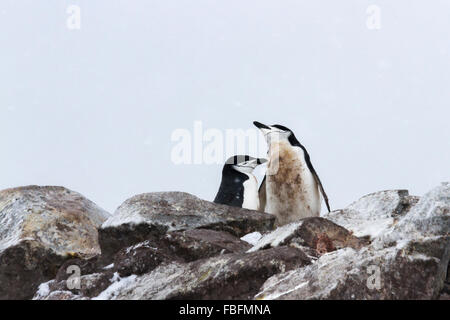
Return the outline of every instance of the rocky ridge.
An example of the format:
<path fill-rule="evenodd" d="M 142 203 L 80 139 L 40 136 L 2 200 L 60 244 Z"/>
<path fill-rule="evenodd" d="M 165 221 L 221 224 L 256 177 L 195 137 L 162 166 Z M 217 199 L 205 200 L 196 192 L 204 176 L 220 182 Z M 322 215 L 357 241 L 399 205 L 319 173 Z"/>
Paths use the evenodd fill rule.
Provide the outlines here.
<path fill-rule="evenodd" d="M 444 183 L 421 197 L 410 196 L 406 190 L 392 190 L 377 192 L 363 197 L 346 208 L 329 213 L 319 218 L 307 218 L 275 229 L 273 216 L 264 213 L 215 204 L 182 192 L 164 192 L 141 194 L 126 200 L 112 216 L 76 192 L 59 187 L 41 187 L 33 186 L 0 191 L 0 263 L 1 299 L 73 300 L 98 299 L 449 299 L 448 269 L 450 252 L 449 234 L 450 226 L 450 184 Z"/>

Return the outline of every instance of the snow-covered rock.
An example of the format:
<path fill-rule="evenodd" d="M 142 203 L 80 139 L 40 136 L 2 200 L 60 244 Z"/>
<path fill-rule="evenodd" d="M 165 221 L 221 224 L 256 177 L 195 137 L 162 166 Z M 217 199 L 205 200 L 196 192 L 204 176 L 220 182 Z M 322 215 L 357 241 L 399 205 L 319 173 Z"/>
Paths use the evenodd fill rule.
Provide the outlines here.
<path fill-rule="evenodd" d="M 369 195 L 343 211 L 344 217 L 338 217 L 336 212 L 330 215 L 350 229 L 356 230 L 361 235 L 371 235 L 373 243 L 359 250 L 347 248 L 328 253 L 322 256 L 313 264 L 273 276 L 265 282 L 260 291 L 255 297 L 259 299 L 434 299 L 439 297 L 443 291 L 450 255 L 449 225 L 450 205 L 450 186 L 447 182 L 424 195 L 418 202 L 414 199 L 410 210 L 409 200 L 402 202 L 400 193 L 388 192 Z M 365 216 L 376 228 L 362 221 Z M 403 198 L 409 197 L 403 193 Z"/>
<path fill-rule="evenodd" d="M 251 247 L 248 243 L 229 233 L 223 231 L 219 231 L 204 229 L 194 229 L 192 230 L 169 232 L 162 238 L 161 247 L 167 248 L 166 252 L 179 258 L 187 262 L 210 257 L 222 254 L 246 252 Z"/>
<path fill-rule="evenodd" d="M 97 228 L 111 215 L 78 193 L 69 190 L 62 187 L 50 187 L 28 186 L 0 191 L 0 299 L 13 299 L 30 298 L 36 290 L 39 284 L 54 277 L 61 264 L 71 256 L 89 257 L 100 253 Z"/>
<path fill-rule="evenodd" d="M 274 223 L 274 216 L 260 212 L 212 203 L 183 192 L 158 192 L 137 195 L 125 201 L 116 211 L 113 216 L 104 223 L 99 231 L 99 240 L 103 254 L 111 255 L 123 248 L 146 240 L 150 237 L 159 238 L 169 231 L 175 231 L 197 229 L 201 228 L 228 232 L 233 235 L 241 237 L 250 232 L 272 230 Z"/>
<path fill-rule="evenodd" d="M 242 236 L 255 229 L 272 228 L 273 216 L 259 212 L 223 205 L 216 204 L 196 197 L 187 193 L 179 192 L 157 192 L 141 194 L 133 197 L 125 201 L 108 220 L 103 223 L 102 229 L 121 226 L 126 224 L 137 225 L 145 223 L 150 224 L 158 224 L 167 227 L 168 231 L 185 230 L 210 226 L 212 228 L 221 229 Z"/>
<path fill-rule="evenodd" d="M 194 229 L 192 230 L 170 232 L 158 239 L 147 240 L 120 250 L 113 257 L 114 262 L 106 265 L 109 261 L 100 256 L 89 259 L 72 259 L 65 262 L 58 271 L 55 281 L 49 282 L 45 290 L 40 289 L 34 299 L 49 299 L 54 291 L 62 292 L 67 291 L 76 296 L 59 294 L 64 299 L 92 298 L 105 299 L 114 297 L 113 291 L 119 290 L 124 282 L 118 283 L 118 279 L 134 279 L 128 277 L 148 274 L 161 265 L 174 264 L 181 264 L 192 261 L 205 260 L 210 257 L 222 256 L 230 253 L 243 254 L 252 246 L 227 232 L 204 229 Z M 68 289 L 67 280 L 71 276 L 67 269 L 76 265 L 82 275 L 80 279 L 81 289 Z M 100 294 L 103 290 L 106 293 Z"/>
<path fill-rule="evenodd" d="M 93 299 L 98 300 L 121 299 L 134 300 L 139 299 L 190 299 L 194 298 L 211 299 L 251 299 L 258 291 L 264 281 L 272 275 L 308 264 L 312 261 L 300 250 L 295 248 L 280 247 L 248 254 L 244 252 L 218 255 L 207 259 L 201 259 L 187 263 L 179 261 L 162 261 L 153 264 L 149 261 L 148 268 L 145 273 L 139 271 L 135 274 L 121 274 L 112 270 L 105 271 L 101 274 L 97 273 L 81 276 L 81 289 L 68 289 L 66 280 L 59 281 L 55 280 L 41 285 L 34 298 L 38 300 L 54 299 L 56 295 L 64 299 Z M 128 257 L 133 256 L 137 249 L 146 247 L 141 245 L 130 248 Z M 154 251 L 152 261 L 159 254 Z"/>
<path fill-rule="evenodd" d="M 115 283 L 104 291 L 109 295 L 103 294 L 99 295 L 111 299 L 144 300 L 153 299 L 207 299 L 251 299 L 266 279 L 274 274 L 311 263 L 303 252 L 294 248 L 280 247 L 248 254 L 242 253 L 221 255 L 212 258 L 199 260 L 186 264 L 180 263 L 162 264 L 151 272 L 136 278 L 117 288 Z"/>
<path fill-rule="evenodd" d="M 389 190 L 372 193 L 363 197 L 344 209 L 326 213 L 323 217 L 334 222 L 339 225 L 353 232 L 354 235 L 358 237 L 368 236 L 374 238 L 383 233 L 395 223 L 401 215 L 406 214 L 411 207 L 418 201 L 418 197 L 410 196 L 407 190 Z"/>
<path fill-rule="evenodd" d="M 93 257 L 81 250 L 71 259 L 61 257 L 67 245 L 59 241 L 59 233 L 55 237 L 60 254 L 39 245 L 36 250 L 41 260 L 24 255 L 22 261 L 1 253 L 0 266 L 7 266 L 11 269 L 0 269 L 0 277 L 13 282 L 12 270 L 31 261 L 39 272 L 37 278 L 30 278 L 37 273 L 22 273 L 21 284 L 15 294 L 31 283 L 37 300 L 121 299 L 412 299 L 449 299 L 450 285 L 448 271 L 450 248 L 449 238 L 450 186 L 447 182 L 435 188 L 421 198 L 410 196 L 406 190 L 381 191 L 365 196 L 344 209 L 332 212 L 322 217 L 307 218 L 273 230 L 273 216 L 238 208 L 233 208 L 204 201 L 184 193 L 163 193 L 140 195 L 127 200 L 117 211 L 117 215 L 104 223 L 99 232 L 99 242 L 102 252 Z M 80 206 L 65 200 L 66 193 L 55 194 L 55 201 L 44 200 L 50 203 L 32 213 L 38 215 L 42 208 L 66 219 L 65 209 Z M 0 226 L 3 242 L 14 244 L 17 227 L 10 227 L 10 232 Z M 19 216 L 23 206 L 13 207 L 0 201 L 0 212 L 10 212 L 10 216 Z M 79 268 L 79 287 L 72 287 L 75 274 L 67 272 Z M 59 220 L 55 218 L 46 230 L 54 230 Z M 55 202 L 61 205 L 57 210 L 51 209 Z M 15 226 L 1 215 L 8 226 Z M 31 243 L 26 238 L 17 243 Z M 83 204 L 82 208 L 92 208 Z"/>
<path fill-rule="evenodd" d="M 348 230 L 326 219 L 318 217 L 312 217 L 303 219 L 299 221 L 284 225 L 269 233 L 263 236 L 248 252 L 252 252 L 272 247 L 284 245 L 288 245 L 296 247 L 308 247 L 320 251 L 319 254 L 336 250 L 336 248 L 341 248 L 349 246 L 355 248 L 360 248 L 368 243 L 365 239 L 360 239 L 351 234 Z M 323 253 L 321 245 L 329 246 L 324 248 Z"/>

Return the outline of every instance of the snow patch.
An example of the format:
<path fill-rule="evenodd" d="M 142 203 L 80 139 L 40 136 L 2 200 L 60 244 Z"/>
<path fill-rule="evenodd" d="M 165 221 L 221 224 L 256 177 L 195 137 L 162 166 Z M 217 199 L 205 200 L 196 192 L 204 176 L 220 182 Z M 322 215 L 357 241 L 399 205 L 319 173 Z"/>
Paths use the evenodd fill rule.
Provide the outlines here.
<path fill-rule="evenodd" d="M 37 300 L 47 296 L 50 294 L 50 284 L 54 282 L 56 280 L 52 280 L 47 282 L 46 282 L 39 285 L 38 289 L 34 297 L 33 296 L 33 300 Z"/>
<path fill-rule="evenodd" d="M 437 258 L 428 256 L 423 254 L 417 253 L 416 253 L 412 255 L 407 256 L 410 261 L 417 260 L 428 261 L 433 260 L 438 263 L 441 261 Z"/>
<path fill-rule="evenodd" d="M 257 251 L 266 247 L 276 247 L 283 243 L 286 239 L 290 236 L 301 226 L 303 222 L 301 220 L 300 222 L 296 222 L 285 225 L 278 228 L 274 231 L 264 236 L 250 249 L 246 252 L 253 252 Z"/>
<path fill-rule="evenodd" d="M 397 214 L 398 209 L 404 199 L 409 193 L 405 190 L 388 190 L 370 194 L 363 197 L 342 210 L 333 211 L 322 216 L 353 232 L 356 237 L 369 236 L 373 239 L 380 236 L 390 228 L 392 228 L 395 222 L 394 218 Z"/>
<path fill-rule="evenodd" d="M 126 251 L 127 255 L 128 254 L 132 251 L 142 247 L 151 249 L 158 250 L 158 248 L 150 246 L 150 242 L 151 241 L 147 240 L 143 242 L 142 242 L 127 248 Z"/>
<path fill-rule="evenodd" d="M 125 211 L 119 214 L 115 214 L 109 218 L 102 224 L 101 228 L 116 227 L 124 224 L 137 225 L 141 224 L 146 223 L 146 219 L 145 219 L 139 214 L 138 213 Z"/>
<path fill-rule="evenodd" d="M 122 279 L 116 271 L 113 276 L 111 280 L 113 283 L 96 297 L 92 298 L 92 300 L 110 300 L 118 295 L 121 291 L 121 289 L 131 284 L 136 281 L 137 275 L 133 275 L 123 278 Z"/>
<path fill-rule="evenodd" d="M 255 245 L 256 245 L 258 241 L 262 238 L 262 234 L 259 232 L 253 232 L 251 233 L 244 235 L 246 236 L 241 237 L 241 240 L 245 241 L 254 246 Z"/>
<path fill-rule="evenodd" d="M 284 292 L 277 292 L 273 294 L 268 295 L 263 297 L 263 300 L 273 300 L 278 298 L 289 293 L 297 290 L 309 284 L 309 281 L 301 283 L 293 288 L 288 290 Z"/>
<path fill-rule="evenodd" d="M 0 208 L 1 215 L 0 216 L 0 252 L 19 243 L 21 238 L 21 230 L 20 226 L 24 223 L 26 215 L 21 211 L 16 209 L 16 204 L 15 206 L 16 199 L 15 198 L 11 199 L 7 199 Z"/>

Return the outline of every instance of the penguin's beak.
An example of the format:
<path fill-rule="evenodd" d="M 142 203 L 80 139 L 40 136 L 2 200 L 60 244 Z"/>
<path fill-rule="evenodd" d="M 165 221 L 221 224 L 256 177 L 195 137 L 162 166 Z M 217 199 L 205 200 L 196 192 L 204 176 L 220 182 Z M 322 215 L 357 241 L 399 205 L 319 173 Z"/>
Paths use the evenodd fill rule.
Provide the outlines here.
<path fill-rule="evenodd" d="M 255 158 L 253 159 L 248 161 L 243 165 L 249 167 L 253 169 L 254 169 L 259 165 L 263 164 L 263 163 L 267 162 L 267 160 L 263 158 Z"/>
<path fill-rule="evenodd" d="M 258 128 L 262 130 L 270 130 L 272 129 L 268 126 L 261 123 L 257 121 L 254 121 L 253 124 Z"/>
<path fill-rule="evenodd" d="M 257 158 L 256 161 L 257 161 L 257 165 L 260 165 L 266 163 L 268 160 L 264 158 Z"/>
<path fill-rule="evenodd" d="M 267 139 L 268 134 L 272 132 L 273 132 L 273 128 L 271 127 L 256 121 L 253 122 L 253 123 L 257 128 L 261 130 L 262 133 L 266 138 Z"/>

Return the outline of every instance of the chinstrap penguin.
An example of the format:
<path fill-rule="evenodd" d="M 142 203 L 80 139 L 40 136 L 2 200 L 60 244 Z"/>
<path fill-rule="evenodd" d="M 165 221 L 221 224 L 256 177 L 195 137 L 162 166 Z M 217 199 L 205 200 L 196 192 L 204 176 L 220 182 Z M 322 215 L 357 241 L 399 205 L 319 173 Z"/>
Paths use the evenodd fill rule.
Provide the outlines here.
<path fill-rule="evenodd" d="M 268 147 L 268 163 L 266 175 L 262 184 L 259 190 L 261 210 L 276 216 L 277 221 L 277 225 L 282 225 L 308 217 L 316 217 L 320 215 L 321 207 L 321 201 L 320 194 L 321 192 L 329 212 L 330 210 L 328 199 L 318 175 L 315 170 L 310 160 L 310 156 L 305 148 L 297 139 L 292 131 L 284 126 L 278 125 L 268 126 L 255 121 L 254 125 L 261 130 L 265 137 Z"/>
<path fill-rule="evenodd" d="M 254 158 L 247 155 L 236 155 L 228 159 L 225 164 L 222 171 L 222 180 L 217 194 L 214 200 L 215 203 L 224 204 L 254 210 L 260 210 L 258 188 L 258 181 L 252 173 L 257 166 L 268 161 L 265 159 Z"/>

